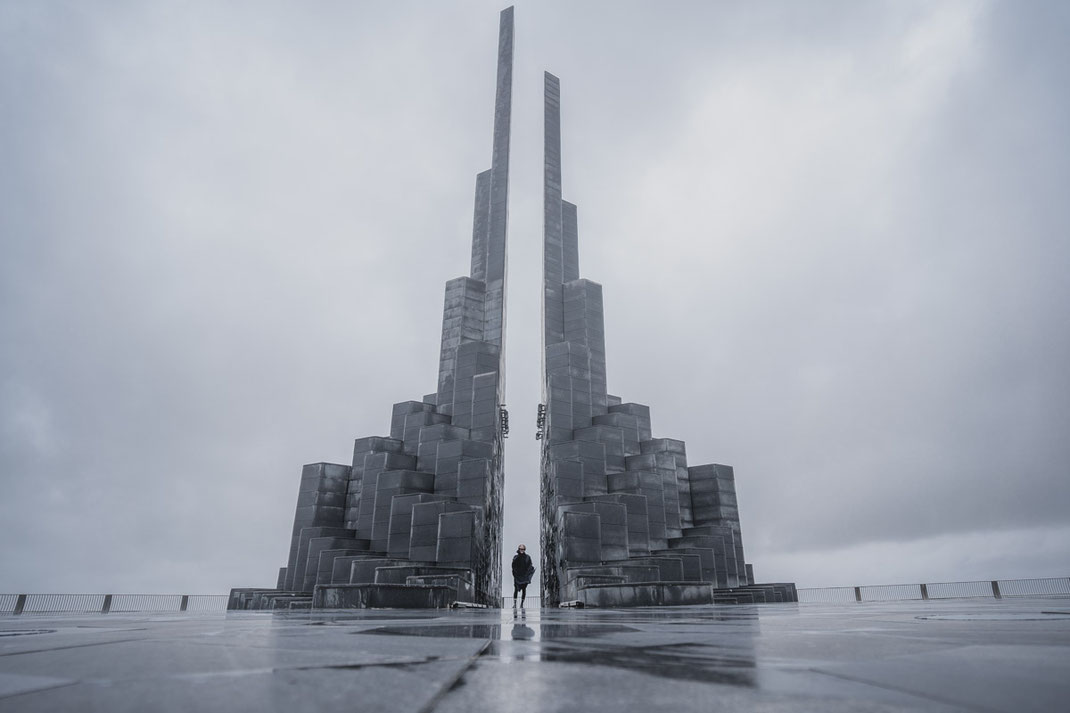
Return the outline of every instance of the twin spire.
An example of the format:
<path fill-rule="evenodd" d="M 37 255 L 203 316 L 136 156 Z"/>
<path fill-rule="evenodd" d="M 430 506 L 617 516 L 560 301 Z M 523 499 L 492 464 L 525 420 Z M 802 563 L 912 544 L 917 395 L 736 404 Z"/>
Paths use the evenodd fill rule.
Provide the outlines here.
<path fill-rule="evenodd" d="M 232 589 L 230 608 L 285 608 L 444 607 L 456 602 L 501 605 L 504 442 L 509 430 L 504 402 L 508 194 L 513 52 L 513 7 L 500 15 L 491 167 L 477 175 L 470 274 L 446 283 L 438 376 L 435 392 L 393 405 L 389 436 L 357 438 L 351 464 L 315 463 L 303 467 L 287 565 L 280 570 L 276 589 Z M 790 600 L 793 585 L 753 585 L 751 567 L 745 563 L 731 466 L 688 466 L 683 441 L 652 437 L 650 409 L 607 393 L 602 287 L 579 275 L 577 207 L 561 198 L 560 80 L 545 73 L 543 399 L 539 412 L 540 462 L 541 587 L 544 606 L 572 600 L 595 606 L 712 603 L 717 596 L 726 601 Z"/>

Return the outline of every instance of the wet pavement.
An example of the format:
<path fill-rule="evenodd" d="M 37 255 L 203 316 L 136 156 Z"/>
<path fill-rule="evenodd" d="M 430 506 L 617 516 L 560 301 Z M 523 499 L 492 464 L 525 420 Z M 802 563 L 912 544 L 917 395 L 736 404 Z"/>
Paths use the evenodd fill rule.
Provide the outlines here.
<path fill-rule="evenodd" d="M 344 611 L 320 613 L 237 612 L 224 615 L 29 615 L 0 617 L 0 711 L 415 711 L 761 711 L 1070 711 L 1070 599 L 962 600 L 831 605 L 800 604 L 617 610 L 552 610 Z"/>

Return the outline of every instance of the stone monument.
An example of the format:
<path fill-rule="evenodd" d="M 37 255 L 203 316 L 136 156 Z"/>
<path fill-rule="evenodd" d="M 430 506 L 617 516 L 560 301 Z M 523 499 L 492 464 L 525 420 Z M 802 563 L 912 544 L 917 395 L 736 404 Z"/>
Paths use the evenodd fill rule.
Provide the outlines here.
<path fill-rule="evenodd" d="M 602 286 L 579 276 L 577 206 L 562 199 L 560 101 L 560 79 L 547 72 L 544 77 L 544 225 L 543 400 L 538 413 L 538 435 L 541 439 L 541 541 L 543 606 L 570 602 L 590 606 L 622 606 L 732 602 L 796 601 L 793 584 L 755 585 L 751 565 L 746 564 L 732 466 L 713 464 L 688 466 L 684 441 L 652 437 L 650 408 L 607 393 Z"/>
<path fill-rule="evenodd" d="M 232 589 L 230 608 L 442 607 L 458 601 L 496 606 L 500 604 L 503 467 L 503 448 L 509 420 L 503 404 L 508 183 L 513 51 L 513 8 L 501 12 L 491 168 L 477 175 L 470 275 L 446 283 L 437 389 L 433 394 L 393 405 L 389 436 L 356 439 L 351 464 L 315 463 L 303 467 L 288 558 L 274 590 Z"/>
<path fill-rule="evenodd" d="M 470 275 L 447 282 L 436 392 L 394 405 L 389 436 L 357 439 L 351 464 L 314 463 L 303 467 L 287 564 L 280 570 L 276 589 L 232 589 L 230 608 L 441 607 L 463 602 L 497 607 L 501 602 L 503 450 L 509 419 L 503 402 L 508 180 L 513 44 L 513 8 L 501 12 L 491 168 L 477 175 Z M 543 605 L 613 606 L 796 601 L 793 584 L 755 584 L 751 565 L 745 562 L 732 467 L 714 464 L 689 466 L 683 441 L 652 437 L 650 408 L 608 394 L 601 285 L 579 277 L 577 207 L 561 198 L 560 80 L 547 72 L 544 79 L 544 226 L 543 401 L 538 410 L 538 436 L 541 440 L 541 540 Z"/>

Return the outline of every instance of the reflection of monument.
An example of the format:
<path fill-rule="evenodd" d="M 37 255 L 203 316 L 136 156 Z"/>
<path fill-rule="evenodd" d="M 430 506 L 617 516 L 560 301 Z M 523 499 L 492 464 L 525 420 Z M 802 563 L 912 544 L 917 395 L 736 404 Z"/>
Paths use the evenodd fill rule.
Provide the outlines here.
<path fill-rule="evenodd" d="M 560 135 L 560 88 L 558 78 L 547 72 L 544 82 L 544 227 L 543 398 L 538 421 L 542 447 L 541 536 L 543 604 L 555 605 L 568 599 L 603 606 L 709 603 L 715 601 L 795 601 L 794 585 L 754 585 L 750 564 L 745 564 L 732 467 L 721 465 L 688 466 L 683 441 L 652 437 L 650 408 L 608 394 L 601 285 L 579 277 L 577 207 L 562 199 Z"/>
<path fill-rule="evenodd" d="M 280 571 L 277 590 L 233 590 L 230 608 L 442 606 L 457 600 L 498 605 L 500 600 L 503 463 L 503 442 L 508 426 L 503 402 L 507 209 L 513 45 L 513 10 L 501 12 L 491 169 L 477 175 L 470 277 L 459 277 L 446 284 L 437 392 L 394 405 L 389 436 L 357 439 L 351 465 L 316 463 L 303 468 L 287 566 Z"/>

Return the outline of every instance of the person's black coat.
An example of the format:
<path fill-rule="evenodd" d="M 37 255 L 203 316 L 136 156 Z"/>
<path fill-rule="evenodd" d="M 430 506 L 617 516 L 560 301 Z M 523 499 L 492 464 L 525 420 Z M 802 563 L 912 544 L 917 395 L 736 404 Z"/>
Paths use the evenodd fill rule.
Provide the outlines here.
<path fill-rule="evenodd" d="M 517 553 L 512 560 L 512 573 L 514 580 L 515 586 L 525 586 L 529 584 L 535 571 L 531 558 L 525 553 Z"/>

